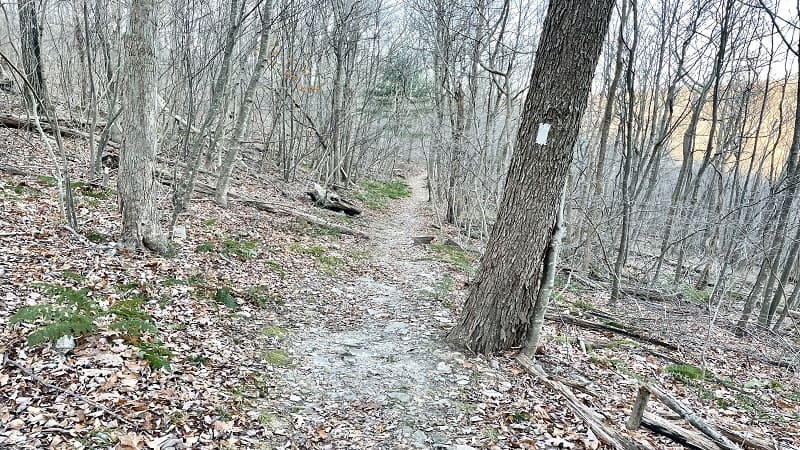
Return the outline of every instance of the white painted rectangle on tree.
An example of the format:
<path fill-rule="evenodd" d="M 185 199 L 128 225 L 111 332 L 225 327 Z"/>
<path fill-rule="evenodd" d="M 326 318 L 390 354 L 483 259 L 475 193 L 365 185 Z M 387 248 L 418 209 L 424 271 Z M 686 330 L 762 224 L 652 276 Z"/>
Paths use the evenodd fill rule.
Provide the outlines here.
<path fill-rule="evenodd" d="M 539 123 L 536 138 L 536 144 L 542 145 L 546 145 L 548 140 L 549 131 L 551 126 L 549 123 Z"/>

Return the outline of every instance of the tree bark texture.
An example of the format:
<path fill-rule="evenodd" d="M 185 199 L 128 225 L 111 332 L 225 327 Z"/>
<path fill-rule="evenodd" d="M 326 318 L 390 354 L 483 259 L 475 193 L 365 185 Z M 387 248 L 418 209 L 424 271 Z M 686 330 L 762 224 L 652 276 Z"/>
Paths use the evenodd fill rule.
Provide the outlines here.
<path fill-rule="evenodd" d="M 125 123 L 123 148 L 121 152 L 118 182 L 119 199 L 122 216 L 122 239 L 127 245 L 138 248 L 145 248 L 162 253 L 166 251 L 165 239 L 160 227 L 156 196 L 158 192 L 155 171 L 157 148 L 157 114 L 156 65 L 157 59 L 156 46 L 158 30 L 156 0 L 133 0 L 131 4 L 129 29 L 125 41 L 125 73 L 123 118 Z"/>
<path fill-rule="evenodd" d="M 28 94 L 36 97 L 48 107 L 49 106 L 42 64 L 40 38 L 37 11 L 37 0 L 18 0 L 18 8 L 19 22 L 21 41 L 21 57 L 26 77 L 30 86 L 25 86 L 25 90 Z"/>
<path fill-rule="evenodd" d="M 586 107 L 592 79 L 609 23 L 613 0 L 551 0 L 549 5 L 531 79 L 530 88 L 524 107 L 515 151 L 509 169 L 506 187 L 496 223 L 492 231 L 479 274 L 469 295 L 459 322 L 449 334 L 451 340 L 476 352 L 486 354 L 524 344 L 540 282 L 543 262 L 553 234 L 558 205 L 572 158 L 581 118 Z"/>

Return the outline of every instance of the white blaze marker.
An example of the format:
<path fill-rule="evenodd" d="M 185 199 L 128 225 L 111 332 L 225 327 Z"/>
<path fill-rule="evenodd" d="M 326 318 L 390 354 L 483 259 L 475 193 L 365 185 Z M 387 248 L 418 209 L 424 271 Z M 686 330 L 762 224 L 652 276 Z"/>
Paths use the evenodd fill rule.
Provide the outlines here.
<path fill-rule="evenodd" d="M 537 133 L 536 140 L 536 144 L 542 145 L 546 145 L 548 140 L 549 131 L 552 124 L 546 123 L 539 123 Z"/>

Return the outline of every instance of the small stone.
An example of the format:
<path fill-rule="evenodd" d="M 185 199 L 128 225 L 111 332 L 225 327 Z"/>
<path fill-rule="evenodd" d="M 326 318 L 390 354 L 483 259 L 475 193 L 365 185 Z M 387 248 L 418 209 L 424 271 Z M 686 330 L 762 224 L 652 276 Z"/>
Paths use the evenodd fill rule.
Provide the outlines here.
<path fill-rule="evenodd" d="M 444 373 L 442 374 L 447 374 L 452 373 L 452 368 L 444 362 L 439 362 L 436 368 L 437 372 Z"/>
<path fill-rule="evenodd" d="M 177 240 L 182 239 L 186 239 L 187 235 L 186 227 L 182 225 L 176 225 L 173 229 L 173 238 Z"/>
<path fill-rule="evenodd" d="M 303 399 L 299 396 L 295 395 L 292 395 L 289 397 L 290 401 L 294 402 L 298 402 L 302 400 Z"/>
<path fill-rule="evenodd" d="M 467 445 L 460 444 L 456 444 L 451 447 L 451 450 L 476 450 L 474 447 Z"/>
<path fill-rule="evenodd" d="M 419 430 L 418 430 L 413 433 L 411 437 L 413 441 L 417 444 L 424 445 L 427 440 L 427 436 L 426 435 L 423 431 Z"/>
<path fill-rule="evenodd" d="M 73 337 L 69 335 L 64 335 L 57 340 L 54 346 L 55 350 L 64 355 L 70 352 L 75 346 L 75 341 Z"/>
<path fill-rule="evenodd" d="M 490 367 L 495 370 L 498 370 L 500 367 L 499 362 L 496 360 L 492 359 L 490 362 Z"/>

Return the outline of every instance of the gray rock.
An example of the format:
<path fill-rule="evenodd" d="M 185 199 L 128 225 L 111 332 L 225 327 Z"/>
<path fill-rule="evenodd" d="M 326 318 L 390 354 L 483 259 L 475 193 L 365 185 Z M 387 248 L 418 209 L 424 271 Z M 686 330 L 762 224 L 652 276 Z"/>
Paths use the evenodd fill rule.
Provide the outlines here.
<path fill-rule="evenodd" d="M 452 368 L 444 362 L 439 362 L 441 363 L 438 363 L 436 368 L 437 372 L 438 372 L 446 374 L 452 373 Z"/>
<path fill-rule="evenodd" d="M 474 447 L 467 445 L 460 444 L 456 444 L 451 447 L 451 450 L 476 450 Z"/>
<path fill-rule="evenodd" d="M 186 239 L 187 235 L 187 231 L 185 226 L 181 225 L 176 225 L 173 229 L 173 238 L 177 240 L 184 239 Z"/>
<path fill-rule="evenodd" d="M 413 433 L 411 437 L 413 441 L 417 444 L 424 445 L 427 440 L 427 436 L 426 435 L 423 431 L 419 430 L 418 430 Z"/>

